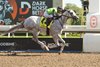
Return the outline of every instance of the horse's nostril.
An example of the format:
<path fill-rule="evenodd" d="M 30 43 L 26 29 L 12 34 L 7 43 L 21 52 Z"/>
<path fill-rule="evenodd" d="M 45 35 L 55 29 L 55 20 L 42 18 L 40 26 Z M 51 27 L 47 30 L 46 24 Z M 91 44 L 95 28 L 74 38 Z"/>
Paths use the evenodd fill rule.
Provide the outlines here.
<path fill-rule="evenodd" d="M 76 20 L 80 18 L 78 16 L 74 16 L 73 19 L 77 19 Z"/>

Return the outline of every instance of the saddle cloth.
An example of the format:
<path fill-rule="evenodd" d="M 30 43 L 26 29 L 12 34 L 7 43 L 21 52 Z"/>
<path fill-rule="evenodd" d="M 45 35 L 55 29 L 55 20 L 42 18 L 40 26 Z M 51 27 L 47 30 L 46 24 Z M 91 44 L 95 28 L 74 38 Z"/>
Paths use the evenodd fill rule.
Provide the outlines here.
<path fill-rule="evenodd" d="M 40 21 L 40 27 L 45 28 L 46 28 L 47 24 L 46 26 L 46 19 L 47 21 L 46 17 L 45 19 L 42 23 L 42 19 L 44 19 L 44 18 L 43 16 Z M 49 29 L 53 21 L 51 21 L 49 26 L 48 27 Z"/>

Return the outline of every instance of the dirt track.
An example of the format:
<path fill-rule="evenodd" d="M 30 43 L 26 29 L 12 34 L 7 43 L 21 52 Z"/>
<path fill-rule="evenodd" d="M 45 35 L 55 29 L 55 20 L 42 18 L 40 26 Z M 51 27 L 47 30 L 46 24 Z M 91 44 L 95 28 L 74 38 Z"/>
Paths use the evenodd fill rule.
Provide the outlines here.
<path fill-rule="evenodd" d="M 4 53 L 0 53 L 0 67 L 100 67 L 100 54 L 92 53 L 64 53 L 60 55 L 59 55 L 56 53 L 20 53 L 16 56 L 8 56 Z"/>

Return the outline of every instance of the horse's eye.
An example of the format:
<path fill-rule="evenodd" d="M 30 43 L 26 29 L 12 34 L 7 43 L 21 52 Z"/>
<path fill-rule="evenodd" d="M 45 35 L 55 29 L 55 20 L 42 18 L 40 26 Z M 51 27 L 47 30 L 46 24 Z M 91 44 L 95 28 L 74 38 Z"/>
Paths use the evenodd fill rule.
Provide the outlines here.
<path fill-rule="evenodd" d="M 67 12 L 70 13 L 70 11 Z"/>

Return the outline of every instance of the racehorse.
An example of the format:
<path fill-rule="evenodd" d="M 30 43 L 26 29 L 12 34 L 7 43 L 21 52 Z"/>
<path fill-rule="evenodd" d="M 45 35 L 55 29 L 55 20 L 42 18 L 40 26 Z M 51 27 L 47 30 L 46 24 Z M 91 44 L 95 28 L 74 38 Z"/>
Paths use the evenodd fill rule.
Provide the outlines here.
<path fill-rule="evenodd" d="M 78 17 L 74 11 L 72 10 L 63 10 L 63 11 L 60 17 L 56 19 L 53 20 L 53 22 L 50 27 L 50 33 L 53 38 L 53 39 L 55 43 L 55 45 L 60 46 L 61 46 L 59 53 L 62 53 L 63 50 L 66 45 L 65 41 L 61 38 L 62 30 L 63 32 L 63 27 L 66 22 L 69 18 L 78 19 Z M 2 34 L 0 35 L 4 35 L 10 32 L 10 33 L 16 29 L 23 28 L 27 29 L 28 31 L 32 33 L 33 37 L 32 40 L 36 42 L 40 45 L 42 45 L 40 46 L 44 49 L 45 48 L 48 52 L 49 50 L 48 46 L 46 46 L 46 44 L 38 39 L 38 36 L 42 28 L 40 26 L 40 21 L 41 17 L 37 16 L 31 16 L 27 18 L 26 18 L 23 23 L 18 25 L 14 27 Z M 62 47 L 59 42 L 59 41 L 63 43 Z"/>

